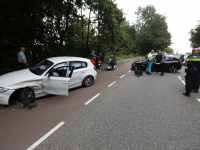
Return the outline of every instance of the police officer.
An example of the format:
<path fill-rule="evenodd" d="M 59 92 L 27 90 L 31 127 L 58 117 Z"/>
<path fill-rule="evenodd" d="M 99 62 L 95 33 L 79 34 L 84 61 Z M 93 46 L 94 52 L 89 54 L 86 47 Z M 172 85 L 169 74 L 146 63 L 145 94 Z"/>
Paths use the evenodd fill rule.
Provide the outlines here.
<path fill-rule="evenodd" d="M 186 67 L 187 65 L 186 74 L 186 78 L 185 76 L 186 82 L 186 88 L 185 86 L 186 92 L 182 94 L 189 97 L 190 97 L 190 92 L 193 92 L 198 93 L 199 86 L 198 83 L 199 82 L 198 79 L 198 75 L 200 71 L 200 55 L 198 53 L 198 49 L 196 48 L 194 48 L 191 55 L 189 55 L 184 64 Z M 194 89 L 192 90 L 193 83 L 197 83 L 194 85 Z"/>

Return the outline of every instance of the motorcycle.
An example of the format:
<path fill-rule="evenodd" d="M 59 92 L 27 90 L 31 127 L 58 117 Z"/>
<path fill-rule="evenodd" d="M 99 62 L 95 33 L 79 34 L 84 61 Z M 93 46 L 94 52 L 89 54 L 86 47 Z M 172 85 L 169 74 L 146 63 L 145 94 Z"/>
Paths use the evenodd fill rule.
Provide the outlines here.
<path fill-rule="evenodd" d="M 107 63 L 108 65 L 106 69 L 109 70 L 115 70 L 116 68 L 116 61 L 115 57 L 112 58 L 114 58 L 113 62 L 114 60 L 114 65 L 111 64 L 112 59 L 110 58 L 109 58 Z"/>
<path fill-rule="evenodd" d="M 96 57 L 96 67 L 98 70 L 101 66 L 101 60 L 99 56 L 97 54 Z"/>

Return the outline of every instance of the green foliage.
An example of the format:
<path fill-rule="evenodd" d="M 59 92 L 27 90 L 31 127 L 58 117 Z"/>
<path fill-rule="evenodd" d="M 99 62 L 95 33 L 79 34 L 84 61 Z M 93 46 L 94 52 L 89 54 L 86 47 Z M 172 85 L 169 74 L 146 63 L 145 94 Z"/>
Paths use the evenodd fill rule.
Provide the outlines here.
<path fill-rule="evenodd" d="M 189 39 L 191 43 L 191 47 L 194 48 L 200 47 L 200 20 L 199 23 L 195 28 L 196 29 L 191 29 L 190 34 L 191 38 L 190 36 L 190 39 Z"/>
<path fill-rule="evenodd" d="M 17 56 L 20 47 L 25 47 L 26 51 L 25 53 L 30 67 L 34 65 L 40 61 L 49 57 L 62 56 L 71 56 L 90 57 L 91 50 L 95 50 L 97 52 L 104 51 L 109 57 L 112 53 L 119 59 L 132 58 L 134 53 L 144 53 L 150 49 L 165 49 L 170 43 L 170 39 L 171 35 L 167 32 L 167 25 L 165 21 L 165 16 L 157 14 L 155 8 L 151 6 L 144 8 L 139 8 L 137 13 L 139 18 L 134 26 L 129 24 L 124 17 L 123 11 L 118 8 L 115 1 L 107 0 L 61 0 L 57 1 L 53 0 L 31 0 L 27 1 L 23 0 L 19 0 L 15 1 L 11 0 L 0 0 L 0 20 L 1 24 L 0 33 L 0 45 L 1 49 L 0 53 L 1 67 L 1 73 L 13 71 L 18 69 Z"/>
<path fill-rule="evenodd" d="M 135 23 L 137 33 L 138 47 L 140 53 L 145 54 L 151 50 L 154 49 L 156 52 L 158 49 L 163 50 L 171 44 L 171 35 L 168 31 L 168 27 L 166 21 L 166 17 L 163 15 L 158 14 L 154 6 L 148 5 L 150 6 L 148 6 L 144 8 L 139 7 L 137 13 L 136 11 L 137 18 L 136 25 Z"/>
<path fill-rule="evenodd" d="M 168 47 L 163 50 L 167 53 L 174 53 L 174 50 L 172 48 Z"/>

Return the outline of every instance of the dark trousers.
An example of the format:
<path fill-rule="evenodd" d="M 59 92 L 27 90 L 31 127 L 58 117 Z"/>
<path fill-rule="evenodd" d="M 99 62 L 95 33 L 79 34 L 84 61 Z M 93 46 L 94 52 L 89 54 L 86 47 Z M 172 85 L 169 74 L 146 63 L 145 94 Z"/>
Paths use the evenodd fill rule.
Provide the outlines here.
<path fill-rule="evenodd" d="M 160 73 L 161 68 L 161 64 L 155 64 L 155 71 L 159 71 Z"/>
<path fill-rule="evenodd" d="M 104 59 L 104 57 L 101 57 L 101 62 L 105 62 Z"/>
<path fill-rule="evenodd" d="M 109 64 L 113 67 L 111 68 L 114 68 L 115 64 L 116 63 L 111 63 Z"/>
<path fill-rule="evenodd" d="M 193 87 L 193 89 L 197 89 L 198 91 L 199 87 L 199 82 L 198 73 L 193 72 L 191 71 L 192 72 L 187 72 L 186 75 L 185 80 L 186 78 L 186 84 L 185 89 L 187 93 L 190 93 L 192 89 Z"/>
<path fill-rule="evenodd" d="M 22 69 L 26 69 L 27 67 L 25 64 L 18 62 L 19 64 L 19 68 Z"/>
<path fill-rule="evenodd" d="M 163 75 L 164 75 L 165 67 L 165 63 L 161 63 L 160 65 L 160 69 L 161 69 Z"/>

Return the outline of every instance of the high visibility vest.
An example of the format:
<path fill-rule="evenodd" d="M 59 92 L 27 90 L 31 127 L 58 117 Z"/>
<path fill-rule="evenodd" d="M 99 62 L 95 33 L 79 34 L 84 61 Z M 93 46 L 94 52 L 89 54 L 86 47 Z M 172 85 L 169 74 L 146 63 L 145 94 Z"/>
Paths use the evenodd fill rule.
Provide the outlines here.
<path fill-rule="evenodd" d="M 150 59 L 153 57 L 152 53 L 149 53 L 148 56 L 149 60 Z"/>

